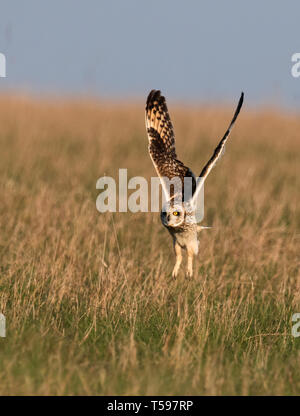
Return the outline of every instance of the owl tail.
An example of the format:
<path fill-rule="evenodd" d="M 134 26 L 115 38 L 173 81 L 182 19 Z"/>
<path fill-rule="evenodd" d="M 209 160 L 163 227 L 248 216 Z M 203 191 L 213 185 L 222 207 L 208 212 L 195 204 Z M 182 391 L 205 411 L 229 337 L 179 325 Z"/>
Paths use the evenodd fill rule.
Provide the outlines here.
<path fill-rule="evenodd" d="M 210 229 L 214 227 L 206 226 L 197 226 L 197 231 L 199 231 L 203 229 Z"/>

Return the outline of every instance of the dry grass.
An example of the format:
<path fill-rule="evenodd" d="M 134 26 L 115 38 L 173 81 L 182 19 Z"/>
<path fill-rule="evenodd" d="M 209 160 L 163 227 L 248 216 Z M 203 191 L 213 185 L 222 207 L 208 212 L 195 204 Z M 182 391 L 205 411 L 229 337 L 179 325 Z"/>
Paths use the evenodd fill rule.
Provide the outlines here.
<path fill-rule="evenodd" d="M 144 125 L 143 103 L 127 105 L 89 101 L 49 101 L 5 96 L 0 99 L 0 225 L 0 309 L 7 318 L 7 338 L 0 338 L 0 394 L 68 394 L 227 394 L 231 395 L 266 394 L 300 394 L 299 355 L 300 338 L 291 337 L 292 313 L 300 312 L 298 267 L 300 215 L 299 206 L 299 116 L 264 110 L 256 113 L 244 108 L 228 144 L 226 154 L 208 178 L 205 191 L 205 224 L 213 224 L 213 230 L 202 233 L 194 280 L 186 280 L 183 274 L 174 282 L 170 276 L 174 260 L 169 235 L 160 224 L 159 215 L 154 213 L 99 214 L 96 209 L 96 180 L 105 173 L 116 178 L 119 168 L 129 168 L 129 176 L 155 176 L 148 153 Z M 233 108 L 182 108 L 169 104 L 177 137 L 178 154 L 197 174 L 208 158 L 231 117 Z"/>

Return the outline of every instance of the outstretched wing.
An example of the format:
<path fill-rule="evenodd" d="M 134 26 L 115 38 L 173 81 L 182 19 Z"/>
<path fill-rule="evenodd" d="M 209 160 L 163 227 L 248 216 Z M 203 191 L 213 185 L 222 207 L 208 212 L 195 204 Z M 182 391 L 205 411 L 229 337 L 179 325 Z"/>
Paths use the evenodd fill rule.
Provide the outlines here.
<path fill-rule="evenodd" d="M 184 196 L 184 177 L 192 177 L 192 193 L 196 188 L 196 182 L 195 177 L 191 170 L 180 161 L 177 158 L 175 147 L 175 137 L 171 120 L 168 111 L 165 98 L 159 90 L 152 90 L 148 96 L 146 106 L 146 126 L 149 142 L 149 152 L 153 163 L 159 177 L 160 177 L 164 192 L 167 199 L 171 197 L 168 184 L 166 182 L 165 178 L 171 179 L 176 178 L 180 178 L 182 186 L 182 196 Z"/>
<path fill-rule="evenodd" d="M 199 176 L 199 180 L 197 182 L 197 186 L 196 191 L 193 196 L 193 202 L 196 199 L 200 189 L 202 186 L 206 178 L 210 172 L 224 152 L 226 142 L 230 134 L 232 128 L 237 118 L 243 103 L 244 93 L 242 92 L 235 112 L 232 120 L 228 128 L 223 137 L 216 148 L 212 156 L 202 170 Z"/>

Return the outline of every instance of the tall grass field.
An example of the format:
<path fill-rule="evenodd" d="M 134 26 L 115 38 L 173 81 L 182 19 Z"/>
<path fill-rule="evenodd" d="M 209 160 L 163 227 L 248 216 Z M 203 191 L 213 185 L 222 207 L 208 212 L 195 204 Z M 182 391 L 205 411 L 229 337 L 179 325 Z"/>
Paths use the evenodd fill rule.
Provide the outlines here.
<path fill-rule="evenodd" d="M 148 153 L 143 102 L 116 102 L 81 99 L 30 98 L 25 96 L 1 95 L 0 101 L 0 311 L 6 318 L 6 337 L 0 338 L 0 395 L 300 395 L 300 338 L 292 336 L 292 315 L 300 312 L 299 279 L 300 225 L 299 193 L 300 189 L 300 114 L 265 108 L 255 110 L 247 107 L 247 99 L 226 146 L 226 152 L 205 182 L 205 216 L 202 224 L 214 227 L 200 232 L 200 250 L 195 262 L 194 278 L 187 279 L 182 268 L 177 280 L 170 277 L 175 259 L 170 235 L 161 225 L 158 213 L 99 213 L 96 208 L 98 178 L 105 175 L 118 178 L 119 168 L 128 168 L 128 177 L 143 176 L 148 180 L 156 174 Z M 178 157 L 198 175 L 208 160 L 232 117 L 236 102 L 226 105 L 186 105 L 170 101 L 169 108 L 175 131 Z"/>

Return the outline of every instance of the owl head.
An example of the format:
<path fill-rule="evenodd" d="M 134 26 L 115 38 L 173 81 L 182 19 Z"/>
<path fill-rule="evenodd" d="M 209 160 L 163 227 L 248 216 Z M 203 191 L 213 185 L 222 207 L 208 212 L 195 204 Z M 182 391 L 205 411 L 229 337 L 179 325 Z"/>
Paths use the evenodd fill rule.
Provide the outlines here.
<path fill-rule="evenodd" d="M 178 227 L 182 225 L 185 220 L 185 210 L 183 205 L 177 204 L 171 204 L 167 203 L 163 208 L 161 212 L 161 220 L 164 226 L 169 227 Z"/>
<path fill-rule="evenodd" d="M 161 214 L 161 218 L 162 224 L 166 227 L 170 227 L 174 228 L 182 226 L 184 224 L 191 225 L 196 223 L 195 212 L 194 206 L 189 203 L 191 202 L 176 203 L 173 201 L 168 201 L 163 207 Z"/>

